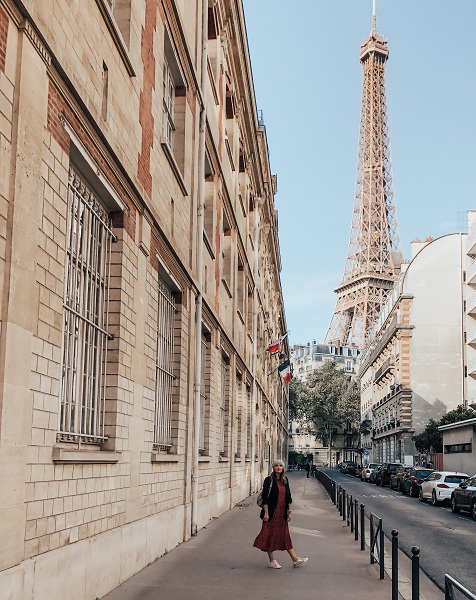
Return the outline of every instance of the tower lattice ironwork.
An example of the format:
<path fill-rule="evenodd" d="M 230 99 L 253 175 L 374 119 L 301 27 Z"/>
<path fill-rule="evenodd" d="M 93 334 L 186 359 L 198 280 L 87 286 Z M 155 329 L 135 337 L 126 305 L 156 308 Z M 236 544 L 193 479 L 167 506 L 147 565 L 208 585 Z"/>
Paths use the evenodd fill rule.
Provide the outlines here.
<path fill-rule="evenodd" d="M 371 33 L 361 46 L 360 59 L 363 70 L 363 87 L 358 158 L 352 222 L 348 254 L 342 283 L 334 290 L 339 295 L 326 337 L 326 342 L 364 347 L 366 334 L 373 322 L 377 319 L 388 294 L 397 280 L 402 260 L 399 244 L 398 228 L 393 188 L 390 146 L 385 87 L 385 68 L 388 57 L 387 41 L 377 33 L 374 0 Z"/>

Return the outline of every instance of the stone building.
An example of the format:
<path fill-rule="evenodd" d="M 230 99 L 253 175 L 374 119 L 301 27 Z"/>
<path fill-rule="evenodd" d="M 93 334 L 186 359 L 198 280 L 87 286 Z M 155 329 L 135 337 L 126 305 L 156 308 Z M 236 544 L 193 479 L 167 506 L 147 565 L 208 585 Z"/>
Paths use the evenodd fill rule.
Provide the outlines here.
<path fill-rule="evenodd" d="M 0 242 L 0 478 L 0 587 L 2 600 L 83 600 L 99 597 L 190 536 L 259 487 L 273 457 L 287 453 L 287 392 L 276 371 L 276 359 L 260 349 L 286 331 L 280 276 L 281 267 L 275 206 L 276 179 L 270 172 L 265 128 L 257 113 L 241 2 L 206 0 L 97 0 L 73 1 L 0 0 Z"/>
<path fill-rule="evenodd" d="M 308 375 L 317 369 L 321 368 L 327 361 L 333 361 L 350 376 L 354 377 L 358 370 L 360 351 L 356 346 L 343 346 L 334 344 L 320 343 L 313 340 L 304 344 L 296 344 L 291 347 L 291 362 L 293 370 L 293 377 L 302 381 L 306 380 Z M 329 463 L 329 447 L 323 445 L 321 440 L 317 438 L 312 426 L 291 421 L 289 425 L 289 453 L 295 452 L 304 455 L 312 455 L 314 464 L 319 467 Z M 331 449 L 331 465 L 335 466 L 339 462 L 343 460 L 354 460 L 360 463 L 359 440 L 351 426 L 349 425 L 345 428 L 339 428 L 335 432 Z"/>
<path fill-rule="evenodd" d="M 415 454 L 413 436 L 424 429 L 430 418 L 437 420 L 445 413 L 463 403 L 465 386 L 464 355 L 464 292 L 465 234 L 452 234 L 412 244 L 412 261 L 402 266 L 402 275 L 382 310 L 380 316 L 368 338 L 369 343 L 362 356 L 358 376 L 361 382 L 362 424 L 362 448 L 369 451 L 368 462 L 398 461 L 407 464 L 413 464 Z"/>

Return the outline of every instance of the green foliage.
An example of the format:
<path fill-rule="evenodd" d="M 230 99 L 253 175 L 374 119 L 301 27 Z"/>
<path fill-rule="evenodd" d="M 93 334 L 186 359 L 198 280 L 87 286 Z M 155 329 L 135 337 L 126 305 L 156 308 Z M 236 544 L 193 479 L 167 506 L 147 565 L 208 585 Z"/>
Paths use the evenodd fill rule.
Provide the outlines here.
<path fill-rule="evenodd" d="M 421 453 L 424 454 L 432 452 L 442 452 L 443 448 L 443 440 L 441 432 L 438 429 L 440 423 L 432 419 L 430 419 L 424 431 L 414 437 L 415 448 Z"/>
<path fill-rule="evenodd" d="M 471 408 L 465 408 L 464 405 L 459 405 L 455 410 L 450 411 L 441 417 L 439 424 L 440 426 L 457 422 L 469 419 L 476 417 L 476 411 Z"/>
<path fill-rule="evenodd" d="M 439 426 L 445 425 L 469 419 L 476 417 L 476 411 L 470 408 L 465 408 L 464 405 L 460 405 L 455 409 L 450 411 L 441 417 L 439 421 L 435 421 L 434 419 L 430 419 L 423 432 L 413 437 L 416 449 L 421 453 L 443 452 L 443 438 L 442 434 L 438 429 Z"/>
<path fill-rule="evenodd" d="M 356 429 L 360 420 L 360 391 L 357 382 L 351 380 L 349 375 L 339 367 L 335 361 L 328 361 L 322 367 L 311 372 L 305 382 L 293 380 L 290 387 L 290 413 L 292 418 L 302 424 L 310 426 L 317 432 L 317 436 L 326 444 L 331 440 L 335 429 L 345 426 L 349 421 Z"/>

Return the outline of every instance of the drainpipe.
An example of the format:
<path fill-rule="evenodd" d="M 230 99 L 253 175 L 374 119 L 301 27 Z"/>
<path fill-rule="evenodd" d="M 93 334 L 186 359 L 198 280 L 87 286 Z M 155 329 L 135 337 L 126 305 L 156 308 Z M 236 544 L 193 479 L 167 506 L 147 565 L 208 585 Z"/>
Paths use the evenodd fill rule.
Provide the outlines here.
<path fill-rule="evenodd" d="M 259 250 L 259 230 L 261 199 L 255 197 L 255 209 L 256 217 L 255 221 L 254 238 L 253 277 L 254 282 L 253 303 L 253 350 L 252 373 L 252 388 L 251 411 L 251 446 L 250 481 L 250 494 L 255 493 L 255 467 L 256 441 L 256 411 L 257 389 L 257 354 L 258 350 L 257 346 L 258 330 L 257 332 L 258 316 L 258 290 L 257 286 L 258 276 Z"/>
<path fill-rule="evenodd" d="M 206 127 L 206 101 L 207 51 L 208 29 L 208 0 L 202 0 L 201 65 L 201 78 L 200 82 L 203 103 L 200 114 L 199 128 L 198 173 L 197 242 L 197 284 L 198 290 L 196 298 L 196 324 L 195 339 L 196 343 L 195 356 L 194 400 L 193 460 L 191 482 L 192 508 L 191 523 L 191 535 L 196 536 L 198 532 L 198 489 L 199 467 L 199 449 L 201 414 L 201 394 L 202 364 L 202 314 L 203 298 L 202 294 L 203 282 L 203 248 L 205 185 L 205 149 Z"/>

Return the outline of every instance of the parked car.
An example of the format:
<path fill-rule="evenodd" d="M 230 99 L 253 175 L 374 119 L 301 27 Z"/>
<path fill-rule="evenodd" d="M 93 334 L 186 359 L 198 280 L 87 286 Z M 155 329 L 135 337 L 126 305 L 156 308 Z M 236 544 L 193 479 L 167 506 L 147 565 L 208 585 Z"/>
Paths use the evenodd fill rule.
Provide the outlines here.
<path fill-rule="evenodd" d="M 389 485 L 390 489 L 395 489 L 399 492 L 401 492 L 403 488 L 403 480 L 408 472 L 410 471 L 411 467 L 405 466 L 400 466 L 395 470 L 390 472 L 390 478 Z"/>
<path fill-rule="evenodd" d="M 346 460 L 338 464 L 338 466 L 339 470 L 343 473 L 345 473 L 345 469 L 348 464 L 351 464 L 356 466 L 356 464 L 354 461 Z"/>
<path fill-rule="evenodd" d="M 451 508 L 453 513 L 459 513 L 460 510 L 470 512 L 472 519 L 476 522 L 476 474 L 471 477 L 463 481 L 452 491 L 451 498 Z"/>
<path fill-rule="evenodd" d="M 379 466 L 378 463 L 370 463 L 362 468 L 361 473 L 361 480 L 364 481 L 369 481 L 372 473 L 375 469 Z"/>
<path fill-rule="evenodd" d="M 344 467 L 343 469 L 343 473 L 350 475 L 355 475 L 358 465 L 354 462 L 347 462 Z"/>
<path fill-rule="evenodd" d="M 419 501 L 424 502 L 430 500 L 435 506 L 441 502 L 448 501 L 450 500 L 453 490 L 457 487 L 464 481 L 469 478 L 469 475 L 465 473 L 445 471 L 433 471 L 426 479 L 422 481 L 419 494 Z"/>
<path fill-rule="evenodd" d="M 433 471 L 432 469 L 427 469 L 419 467 L 413 467 L 408 471 L 403 479 L 402 484 L 402 491 L 404 494 L 408 494 L 412 497 L 418 497 L 420 489 L 421 482 L 429 476 Z"/>
<path fill-rule="evenodd" d="M 378 464 L 371 473 L 369 478 L 369 482 L 372 483 L 377 484 L 379 479 L 379 473 L 381 470 L 383 466 L 384 465 Z"/>
<path fill-rule="evenodd" d="M 383 487 L 389 484 L 391 475 L 394 471 L 395 472 L 399 467 L 404 466 L 400 463 L 383 463 L 381 469 L 377 472 L 376 483 Z"/>

